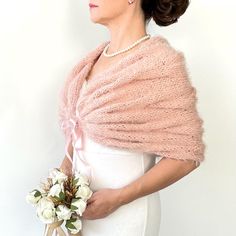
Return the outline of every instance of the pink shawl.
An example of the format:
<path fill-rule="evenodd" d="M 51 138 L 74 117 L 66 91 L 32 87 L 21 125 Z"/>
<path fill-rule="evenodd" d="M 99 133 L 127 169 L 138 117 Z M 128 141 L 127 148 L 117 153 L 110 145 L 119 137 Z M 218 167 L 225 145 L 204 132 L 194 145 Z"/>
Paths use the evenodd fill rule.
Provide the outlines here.
<path fill-rule="evenodd" d="M 81 140 L 82 131 L 95 142 L 105 145 L 156 154 L 163 158 L 171 158 L 181 160 L 193 160 L 198 166 L 204 159 L 205 144 L 202 139 L 203 129 L 203 122 L 198 113 L 196 106 L 197 99 L 195 86 L 193 87 L 189 78 L 183 53 L 173 48 L 164 36 L 154 36 L 142 42 L 139 48 L 127 55 L 107 69 L 95 75 L 86 87 L 83 96 L 79 97 L 81 87 L 87 75 L 109 41 L 104 42 L 84 57 L 72 70 L 66 79 L 60 92 L 59 115 L 59 124 L 64 133 L 66 140 L 66 154 L 72 163 L 71 157 L 68 152 L 68 146 L 71 140 L 74 147 L 79 152 L 83 147 Z"/>

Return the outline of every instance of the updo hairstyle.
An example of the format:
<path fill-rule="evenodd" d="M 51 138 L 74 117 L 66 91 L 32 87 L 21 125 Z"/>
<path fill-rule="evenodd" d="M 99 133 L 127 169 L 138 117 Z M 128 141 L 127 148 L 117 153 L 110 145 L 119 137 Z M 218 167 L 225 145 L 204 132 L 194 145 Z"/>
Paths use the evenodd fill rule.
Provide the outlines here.
<path fill-rule="evenodd" d="M 145 16 L 145 21 L 148 22 L 153 18 L 154 21 L 157 25 L 162 26 L 167 26 L 169 25 L 177 22 L 179 17 L 184 14 L 184 13 L 189 5 L 189 0 L 141 0 L 141 6 Z"/>

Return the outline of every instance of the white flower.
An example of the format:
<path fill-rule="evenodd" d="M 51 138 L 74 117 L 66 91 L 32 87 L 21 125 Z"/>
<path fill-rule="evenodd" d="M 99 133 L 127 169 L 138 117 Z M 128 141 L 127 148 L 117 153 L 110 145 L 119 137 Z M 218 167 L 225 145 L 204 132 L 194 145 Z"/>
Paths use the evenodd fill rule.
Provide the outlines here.
<path fill-rule="evenodd" d="M 81 185 L 81 187 L 80 185 L 77 191 L 75 194 L 76 198 L 81 198 L 86 201 L 91 197 L 93 193 L 89 187 L 90 186 L 85 185 Z"/>
<path fill-rule="evenodd" d="M 46 197 L 48 193 L 48 192 L 43 189 L 42 188 L 41 193 L 42 197 Z"/>
<path fill-rule="evenodd" d="M 75 234 L 79 232 L 82 228 L 82 223 L 80 219 L 78 217 L 77 219 L 73 219 L 69 220 L 66 222 L 66 226 L 69 230 L 71 234 Z"/>
<path fill-rule="evenodd" d="M 48 196 L 55 196 L 59 198 L 60 198 L 60 193 L 62 192 L 63 194 L 64 190 L 64 186 L 62 182 L 61 184 L 57 184 L 53 185 L 49 191 Z"/>
<path fill-rule="evenodd" d="M 36 211 L 37 215 L 42 222 L 47 224 L 48 223 L 53 223 L 56 219 L 56 210 L 54 206 L 54 204 L 49 198 L 45 197 L 39 200 Z"/>
<path fill-rule="evenodd" d="M 82 216 L 82 213 L 85 211 L 87 203 L 82 199 L 74 199 L 76 198 L 72 199 L 71 205 L 71 209 L 77 213 L 78 215 Z"/>
<path fill-rule="evenodd" d="M 59 220 L 66 220 L 70 219 L 72 213 L 71 209 L 70 209 L 64 205 L 58 205 L 58 207 L 56 209 L 56 213 L 58 217 Z"/>
<path fill-rule="evenodd" d="M 66 175 L 61 171 L 57 168 L 52 168 L 51 170 L 50 168 L 49 174 L 49 178 L 51 178 L 53 182 L 53 184 L 58 183 L 60 184 L 61 183 L 65 181 L 66 179 L 67 181 L 68 176 Z"/>
<path fill-rule="evenodd" d="M 42 195 L 40 191 L 36 189 L 30 192 L 26 195 L 26 199 L 27 203 L 29 203 L 33 205 L 36 205 L 38 202 L 42 197 Z"/>
<path fill-rule="evenodd" d="M 89 180 L 87 176 L 85 175 L 83 175 L 79 172 L 75 172 L 74 177 L 75 175 L 75 181 L 76 185 L 75 183 L 76 186 L 83 185 L 89 185 Z"/>

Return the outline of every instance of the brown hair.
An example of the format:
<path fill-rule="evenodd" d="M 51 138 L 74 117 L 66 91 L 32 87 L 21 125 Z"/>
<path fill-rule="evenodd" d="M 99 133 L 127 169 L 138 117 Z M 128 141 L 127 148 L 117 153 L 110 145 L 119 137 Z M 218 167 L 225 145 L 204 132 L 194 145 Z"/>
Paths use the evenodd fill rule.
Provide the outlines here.
<path fill-rule="evenodd" d="M 169 25 L 177 22 L 179 17 L 184 13 L 189 5 L 189 0 L 141 0 L 141 6 L 144 13 L 146 23 L 147 22 L 149 22 L 153 17 L 153 19 L 157 25 L 162 26 L 167 26 Z"/>

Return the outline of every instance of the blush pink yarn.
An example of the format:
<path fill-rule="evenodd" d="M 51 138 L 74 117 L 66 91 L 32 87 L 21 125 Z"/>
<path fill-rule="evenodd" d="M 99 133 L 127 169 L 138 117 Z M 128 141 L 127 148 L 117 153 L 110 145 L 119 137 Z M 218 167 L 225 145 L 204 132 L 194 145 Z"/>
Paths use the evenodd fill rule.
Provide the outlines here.
<path fill-rule="evenodd" d="M 81 138 L 83 132 L 95 142 L 105 145 L 155 154 L 163 158 L 171 158 L 181 160 L 193 160 L 198 166 L 204 159 L 205 144 L 202 139 L 203 131 L 203 122 L 198 113 L 196 106 L 197 99 L 196 90 L 190 81 L 183 53 L 173 48 L 164 36 L 158 35 L 142 42 L 139 48 L 124 57 L 107 69 L 97 74 L 86 86 L 83 96 L 79 97 L 81 87 L 96 61 L 109 41 L 104 42 L 84 57 L 72 70 L 66 79 L 60 92 L 59 117 L 59 123 L 66 137 L 66 155 L 72 161 L 67 149 L 70 141 L 75 145 L 75 141 Z M 82 149 L 82 145 L 78 147 L 78 151 Z"/>

